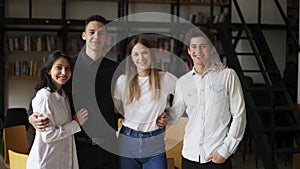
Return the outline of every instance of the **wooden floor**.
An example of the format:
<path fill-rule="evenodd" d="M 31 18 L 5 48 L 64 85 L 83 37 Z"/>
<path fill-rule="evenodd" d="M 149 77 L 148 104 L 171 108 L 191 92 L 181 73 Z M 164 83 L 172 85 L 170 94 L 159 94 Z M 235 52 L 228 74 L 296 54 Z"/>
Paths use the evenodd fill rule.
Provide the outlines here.
<path fill-rule="evenodd" d="M 248 153 L 246 157 L 246 161 L 244 162 L 242 162 L 242 160 L 241 153 L 238 152 L 233 156 L 232 161 L 233 165 L 233 169 L 264 169 L 263 165 L 262 165 L 261 161 L 258 161 L 258 168 L 256 168 L 256 164 L 255 155 L 252 153 Z M 283 162 L 279 162 L 279 169 L 295 169 L 297 168 L 293 168 L 293 164 L 292 163 L 293 159 L 289 159 L 286 167 L 284 164 L 283 159 L 284 158 L 278 160 L 282 161 Z M 2 156 L 0 156 L 0 169 L 7 169 L 4 165 Z"/>
<path fill-rule="evenodd" d="M 3 158 L 0 154 L 0 169 L 8 169 L 4 166 L 3 159 Z"/>

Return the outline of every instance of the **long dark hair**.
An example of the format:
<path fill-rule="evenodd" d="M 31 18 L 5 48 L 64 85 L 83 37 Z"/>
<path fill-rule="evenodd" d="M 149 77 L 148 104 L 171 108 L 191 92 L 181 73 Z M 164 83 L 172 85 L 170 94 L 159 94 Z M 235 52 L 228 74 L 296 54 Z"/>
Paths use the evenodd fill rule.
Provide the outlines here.
<path fill-rule="evenodd" d="M 56 90 L 52 81 L 52 79 L 50 75 L 48 73 L 51 69 L 54 63 L 57 59 L 61 57 L 67 59 L 71 67 L 71 58 L 62 51 L 60 50 L 55 50 L 57 51 L 53 51 L 48 57 L 46 61 L 41 67 L 38 73 L 38 81 L 35 87 L 36 92 L 37 91 L 45 87 L 49 87 L 50 88 L 50 92 L 55 92 Z M 64 89 L 64 86 L 68 86 L 70 85 L 65 85 L 70 82 L 72 80 L 70 80 L 65 84 L 63 86 Z M 64 90 L 67 91 L 69 90 Z"/>

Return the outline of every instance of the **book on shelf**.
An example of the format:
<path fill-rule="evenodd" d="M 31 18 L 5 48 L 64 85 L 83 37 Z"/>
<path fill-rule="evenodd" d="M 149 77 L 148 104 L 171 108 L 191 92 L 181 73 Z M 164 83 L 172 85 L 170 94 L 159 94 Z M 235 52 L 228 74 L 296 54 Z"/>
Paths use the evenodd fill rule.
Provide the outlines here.
<path fill-rule="evenodd" d="M 85 43 L 85 41 L 83 41 L 81 35 L 79 34 L 75 35 L 69 37 L 67 47 L 68 51 L 80 51 L 83 46 Z"/>
<path fill-rule="evenodd" d="M 26 61 L 19 61 L 18 60 L 11 62 L 7 62 L 5 65 L 5 74 L 8 76 L 37 76 L 41 66 L 42 66 L 43 62 L 33 61 L 34 60 Z"/>
<path fill-rule="evenodd" d="M 211 19 L 209 15 L 208 15 L 203 12 L 199 12 L 195 14 L 195 13 L 190 14 L 189 18 L 189 22 L 191 22 L 193 24 L 200 25 L 198 24 L 202 25 L 205 25 L 210 23 L 211 20 L 213 24 L 219 23 L 223 23 L 225 21 L 227 14 L 227 13 L 223 11 L 216 15 L 212 16 L 212 17 Z"/>
<path fill-rule="evenodd" d="M 152 46 L 156 49 L 158 50 L 156 51 L 164 52 L 169 51 L 167 52 L 177 53 L 181 51 L 182 51 L 183 46 L 182 43 L 173 38 L 169 38 L 170 37 L 166 38 L 156 38 L 152 40 L 151 39 Z"/>
<path fill-rule="evenodd" d="M 112 52 L 120 52 L 121 50 L 121 42 L 120 44 L 119 39 L 117 35 L 111 34 L 108 39 L 106 43 L 107 46 L 111 47 L 110 50 Z"/>
<path fill-rule="evenodd" d="M 190 14 L 189 18 L 189 22 L 193 23 L 194 24 L 207 24 L 209 20 L 209 16 L 206 14 L 202 12 L 198 12 L 195 14 L 196 13 Z"/>
<path fill-rule="evenodd" d="M 5 38 L 6 47 L 7 45 L 8 47 L 8 51 L 51 51 L 58 48 L 59 44 L 58 39 L 56 36 L 52 35 L 20 35 L 15 37 L 11 37 Z"/>

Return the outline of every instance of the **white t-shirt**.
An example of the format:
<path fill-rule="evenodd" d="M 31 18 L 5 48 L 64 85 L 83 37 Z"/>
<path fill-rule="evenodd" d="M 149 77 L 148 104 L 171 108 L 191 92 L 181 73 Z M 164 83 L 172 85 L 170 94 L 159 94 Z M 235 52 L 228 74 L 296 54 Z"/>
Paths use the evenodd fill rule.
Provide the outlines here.
<path fill-rule="evenodd" d="M 128 104 L 127 99 L 125 95 L 126 91 L 125 90 L 125 75 L 121 75 L 118 79 L 116 85 L 114 93 L 114 99 L 122 101 L 124 121 L 121 123 L 125 126 L 136 130 L 145 132 L 157 130 L 158 128 L 156 124 L 156 120 L 159 115 L 163 113 L 163 112 L 166 107 L 167 98 L 169 94 L 174 94 L 175 86 L 177 79 L 176 77 L 168 72 L 159 72 L 160 84 L 160 97 L 157 101 L 152 99 L 152 93 L 150 89 L 149 76 L 145 77 L 138 77 L 138 82 L 140 86 L 141 90 L 141 96 L 138 100 L 134 100 L 132 103 Z"/>

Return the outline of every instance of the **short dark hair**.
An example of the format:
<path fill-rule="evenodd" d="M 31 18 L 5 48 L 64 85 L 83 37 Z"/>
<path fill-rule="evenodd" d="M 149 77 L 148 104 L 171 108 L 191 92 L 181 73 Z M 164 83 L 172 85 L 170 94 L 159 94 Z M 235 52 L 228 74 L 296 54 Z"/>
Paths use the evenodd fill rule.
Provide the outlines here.
<path fill-rule="evenodd" d="M 208 28 L 201 26 L 198 28 L 193 28 L 188 31 L 186 35 L 185 42 L 188 47 L 189 47 L 190 43 L 190 40 L 195 37 L 207 37 L 210 41 L 213 46 L 216 44 L 216 40 L 215 36 Z"/>
<path fill-rule="evenodd" d="M 105 25 L 109 22 L 102 16 L 100 15 L 92 15 L 88 17 L 85 21 L 85 27 L 90 23 L 88 22 L 95 21 L 99 22 Z"/>

